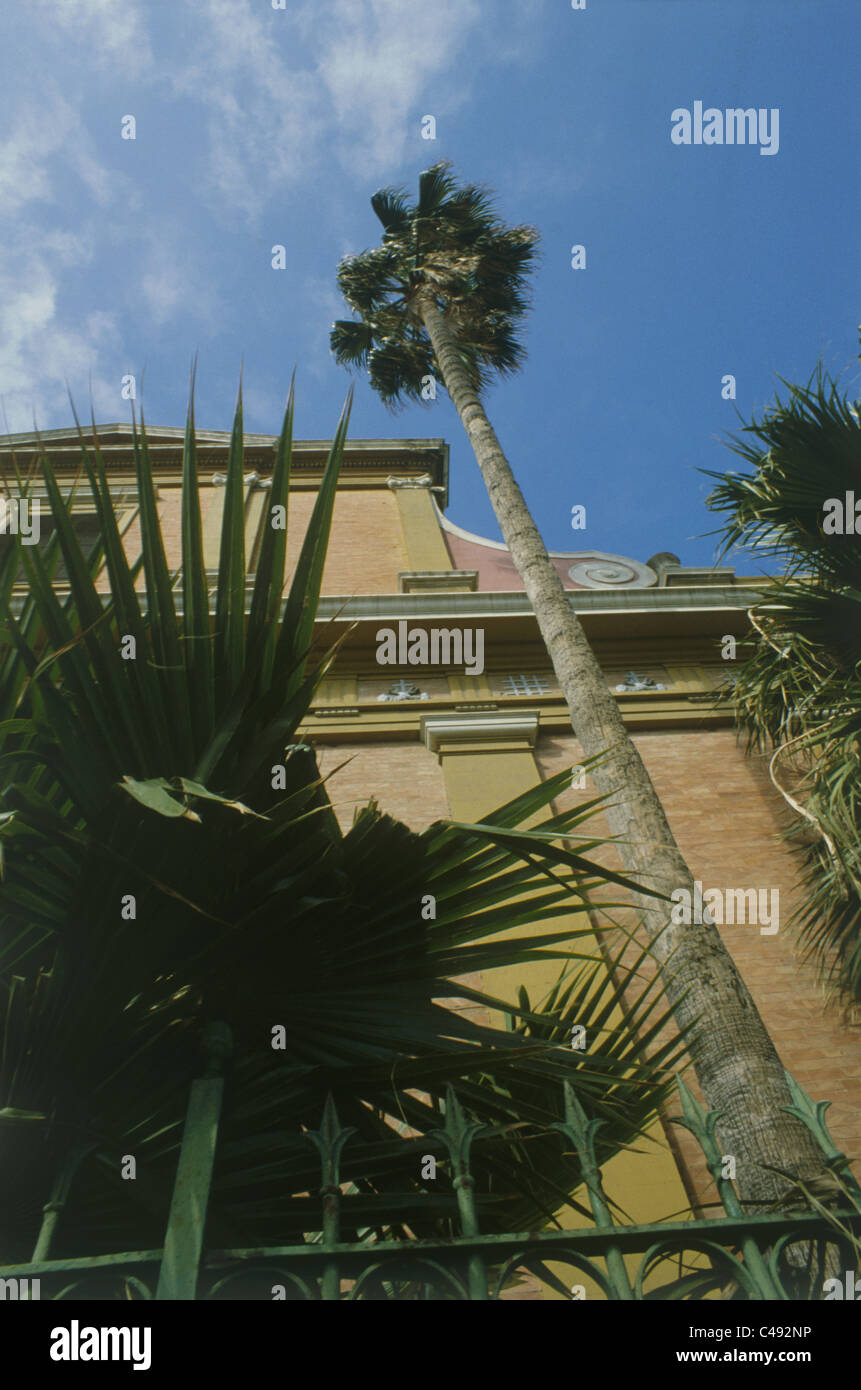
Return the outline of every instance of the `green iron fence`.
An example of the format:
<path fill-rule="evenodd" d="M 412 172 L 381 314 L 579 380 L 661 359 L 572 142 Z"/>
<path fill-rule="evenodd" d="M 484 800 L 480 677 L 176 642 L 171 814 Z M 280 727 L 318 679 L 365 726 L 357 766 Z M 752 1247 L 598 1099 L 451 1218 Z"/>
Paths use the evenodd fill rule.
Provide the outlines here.
<path fill-rule="evenodd" d="M 594 1142 L 601 1120 L 588 1120 L 570 1085 L 565 1082 L 561 1118 L 554 1126 L 578 1154 L 593 1224 L 581 1229 L 483 1235 L 474 1198 L 469 1152 L 491 1132 L 469 1121 L 449 1087 L 443 1128 L 428 1133 L 421 1142 L 449 1160 L 439 1178 L 451 1181 L 459 1234 L 449 1239 L 378 1239 L 375 1231 L 359 1241 L 341 1241 L 342 1218 L 349 1214 L 350 1197 L 340 1180 L 341 1153 L 356 1131 L 340 1125 L 333 1098 L 328 1096 L 319 1130 L 306 1135 L 320 1155 L 321 1229 L 297 1245 L 222 1250 L 206 1248 L 204 1237 L 222 1101 L 222 1064 L 229 1051 L 228 1030 L 218 1025 L 209 1033 L 207 1073 L 192 1085 L 163 1248 L 51 1261 L 48 1251 L 76 1170 L 92 1146 L 82 1146 L 71 1155 L 44 1209 L 41 1229 L 30 1263 L 0 1266 L 0 1287 L 7 1298 L 18 1280 L 21 1297 L 39 1297 L 180 1300 L 255 1298 L 298 1300 L 491 1300 L 512 1295 L 528 1274 L 572 1301 L 585 1296 L 584 1275 L 607 1300 L 733 1298 L 743 1300 L 810 1300 L 824 1298 L 825 1277 L 861 1267 L 861 1192 L 844 1155 L 835 1148 L 823 1117 L 829 1102 L 814 1103 L 790 1077 L 794 1113 L 815 1136 L 835 1182 L 828 1207 L 815 1193 L 806 1193 L 805 1208 L 745 1215 L 732 1183 L 723 1176 L 723 1160 L 715 1138 L 717 1115 L 705 1111 L 679 1078 L 683 1124 L 700 1144 L 725 1213 L 723 1217 L 643 1225 L 617 1224 L 605 1191 Z"/>

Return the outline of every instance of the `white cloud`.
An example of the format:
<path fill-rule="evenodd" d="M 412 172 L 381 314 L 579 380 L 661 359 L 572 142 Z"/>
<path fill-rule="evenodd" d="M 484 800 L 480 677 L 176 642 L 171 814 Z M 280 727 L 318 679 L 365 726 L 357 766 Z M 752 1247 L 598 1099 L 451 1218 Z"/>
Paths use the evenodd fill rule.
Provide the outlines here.
<path fill-rule="evenodd" d="M 469 86 L 450 72 L 483 15 L 480 0 L 436 0 L 433 5 L 392 0 L 307 0 L 282 12 L 241 0 L 197 0 L 192 6 L 197 17 L 193 60 L 176 66 L 171 77 L 177 92 L 206 101 L 210 112 L 210 182 L 218 196 L 253 217 L 268 197 L 312 174 L 322 160 L 361 179 L 386 175 L 418 137 L 422 115 L 450 113 L 469 97 Z"/>
<path fill-rule="evenodd" d="M 0 203 L 7 213 L 15 212 L 23 205 L 35 199 L 51 200 L 51 183 L 45 163 L 45 133 L 35 107 L 18 114 L 12 131 L 8 137 L 0 143 Z"/>
<path fill-rule="evenodd" d="M 99 67 L 121 65 L 125 73 L 138 74 L 150 65 L 153 57 L 140 5 L 134 0 L 60 0 L 50 6 L 50 13 L 43 16 L 42 31 L 55 34 L 62 44 L 68 44 L 70 36 L 86 46 L 89 60 Z"/>
<path fill-rule="evenodd" d="M 144 299 L 156 324 L 162 324 L 172 317 L 183 303 L 185 298 L 182 279 L 174 267 L 165 267 L 160 272 L 146 274 L 141 278 L 138 288 Z"/>
<path fill-rule="evenodd" d="M 134 260 L 138 268 L 131 290 L 136 308 L 142 302 L 156 325 L 161 326 L 172 320 L 192 318 L 203 321 L 210 330 L 217 325 L 217 298 L 215 288 L 205 281 L 198 259 L 195 245 L 183 233 L 183 228 L 162 217 L 155 227 L 147 229 L 142 247 L 134 253 Z"/>
<path fill-rule="evenodd" d="M 117 349 L 118 337 L 114 316 L 102 312 L 86 313 L 67 323 L 61 308 L 69 271 L 88 265 L 98 253 L 92 218 L 70 215 L 69 208 L 103 206 L 109 198 L 110 177 L 98 160 L 80 116 L 53 80 L 41 79 L 38 96 L 16 100 L 8 134 L 0 143 L 0 308 L 0 392 L 10 430 L 31 430 L 34 419 L 45 428 L 68 416 L 67 379 L 84 408 L 89 406 L 91 372 L 93 396 L 97 406 L 110 399 L 114 417 L 118 411 L 119 386 L 105 383 L 97 371 L 98 356 L 107 348 Z M 114 187 L 121 189 L 124 180 L 114 180 Z M 67 176 L 76 175 L 83 189 Z"/>
<path fill-rule="evenodd" d="M 84 232 L 65 231 L 58 229 L 44 231 L 30 228 L 26 240 L 31 250 L 35 239 L 39 249 L 59 265 L 66 266 L 80 266 L 88 264 L 92 261 L 95 249 L 92 235 Z"/>
<path fill-rule="evenodd" d="M 401 160 L 419 132 L 421 116 L 432 114 L 439 122 L 469 95 L 468 83 L 453 81 L 449 71 L 483 15 L 479 0 L 434 0 L 434 5 L 407 6 L 400 0 L 367 0 L 360 5 L 351 0 L 338 0 L 316 66 L 328 91 L 344 143 L 344 158 L 361 174 L 377 174 Z"/>
<path fill-rule="evenodd" d="M 91 140 L 76 111 L 53 84 L 42 82 L 39 97 L 16 101 L 14 121 L 7 137 L 0 142 L 0 216 L 8 217 L 33 201 L 55 202 L 57 198 L 56 172 L 59 167 L 69 168 L 80 178 L 90 195 L 102 206 L 108 201 L 110 176 L 95 156 Z"/>
<path fill-rule="evenodd" d="M 31 252 L 23 260 L 0 272 L 0 397 L 4 411 L 2 428 L 13 432 L 33 429 L 34 418 L 40 427 L 49 428 L 68 419 L 69 409 L 65 383 L 71 387 L 79 410 L 88 411 L 91 391 L 96 410 L 113 418 L 122 413 L 119 377 L 109 382 L 95 370 L 97 362 L 107 350 L 115 355 L 120 341 L 114 316 L 103 311 L 91 312 L 76 327 L 65 326 L 58 311 L 59 283 L 54 264 L 40 252 Z"/>
<path fill-rule="evenodd" d="M 0 389 L 12 429 L 30 429 L 34 410 L 44 426 L 68 418 L 65 378 L 87 408 L 91 371 L 96 408 L 110 419 L 128 414 L 119 392 L 123 363 L 117 315 L 131 302 L 136 312 L 135 332 L 145 344 L 149 329 L 195 315 L 214 326 L 223 306 L 197 254 L 201 239 L 191 230 L 194 211 L 208 203 L 220 227 L 234 219 L 258 221 L 266 204 L 306 218 L 338 218 L 341 187 L 395 181 L 407 154 L 437 158 L 457 110 L 469 99 L 476 61 L 509 61 L 546 0 L 517 0 L 506 19 L 476 0 L 292 0 L 285 11 L 273 10 L 267 0 L 189 0 L 147 7 L 139 0 L 33 0 L 14 17 L 19 33 L 4 51 L 8 119 L 0 136 L 0 256 Z M 174 99 L 181 98 L 182 120 L 167 170 L 173 175 L 181 162 L 188 194 L 181 207 L 159 196 L 150 165 L 119 159 L 119 118 L 139 102 L 155 103 L 163 122 L 174 120 Z M 79 266 L 98 265 L 100 281 L 114 269 L 117 246 L 125 247 L 131 273 L 110 312 L 75 314 L 70 305 L 80 300 Z M 310 372 L 328 370 L 328 323 L 345 311 L 333 285 L 308 281 L 303 290 L 317 326 L 310 345 Z M 113 120 L 117 168 L 107 168 L 97 142 Z M 436 116 L 440 143 L 419 141 L 419 122 L 425 113 Z M 262 244 L 285 240 L 277 215 Z"/>
<path fill-rule="evenodd" d="M 204 102 L 208 109 L 210 146 L 208 176 L 212 192 L 224 203 L 226 212 L 237 211 L 252 218 L 272 191 L 294 181 L 309 168 L 323 128 L 318 86 L 311 72 L 287 60 L 292 46 L 278 42 L 291 33 L 295 15 L 264 9 L 248 0 L 204 0 L 191 6 L 195 13 L 194 58 L 174 66 L 171 76 L 176 92 Z"/>
<path fill-rule="evenodd" d="M 146 92 L 178 95 L 204 114 L 208 137 L 203 190 L 198 176 L 195 190 L 221 206 L 224 217 L 255 221 L 267 200 L 312 179 L 322 164 L 360 181 L 385 180 L 412 150 L 434 157 L 439 146 L 419 141 L 420 121 L 426 113 L 436 116 L 440 141 L 453 126 L 456 112 L 470 97 L 475 58 L 508 61 L 523 54 L 525 33 L 535 29 L 546 0 L 518 0 L 507 14 L 492 13 L 477 0 L 292 0 L 283 12 L 260 0 L 185 0 L 184 7 L 166 5 L 149 9 L 150 36 L 139 0 L 65 0 L 49 6 L 35 2 L 36 31 L 54 47 L 61 47 L 70 72 L 83 63 L 111 68 L 117 77 L 142 78 L 127 100 Z M 91 142 L 67 96 L 75 88 L 54 86 L 48 112 L 42 82 L 37 102 L 32 99 L 0 158 L 0 188 L 19 204 L 53 195 L 46 160 L 61 151 L 100 202 L 108 201 L 115 186 L 95 158 Z"/>

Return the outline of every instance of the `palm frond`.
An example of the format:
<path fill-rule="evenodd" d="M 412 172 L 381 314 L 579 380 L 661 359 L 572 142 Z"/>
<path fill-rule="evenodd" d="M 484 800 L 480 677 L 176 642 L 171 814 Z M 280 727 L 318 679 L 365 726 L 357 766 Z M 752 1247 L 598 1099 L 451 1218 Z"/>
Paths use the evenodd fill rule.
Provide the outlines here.
<path fill-rule="evenodd" d="M 861 498 L 861 421 L 856 409 L 819 365 L 805 386 L 783 383 L 790 392 L 745 429 L 730 445 L 753 469 L 753 473 L 708 474 L 718 482 L 707 503 L 727 517 L 720 531 L 724 549 L 743 544 L 782 563 L 784 574 L 764 587 L 752 616 L 755 630 L 748 657 L 728 687 L 739 725 L 747 734 L 750 747 L 769 748 L 771 777 L 794 815 L 789 837 L 799 850 L 804 903 L 791 922 L 830 987 L 847 1002 L 861 999 L 861 646 L 861 536 L 850 521 L 841 533 L 829 533 L 824 524 L 829 499 Z"/>
<path fill-rule="evenodd" d="M 336 322 L 331 333 L 331 350 L 341 365 L 369 368 L 371 384 L 388 406 L 395 407 L 404 399 L 421 399 L 422 378 L 430 374 L 442 381 L 417 305 L 418 295 L 429 286 L 448 320 L 475 390 L 484 391 L 497 374 L 518 371 L 525 357 L 517 328 L 530 303 L 525 283 L 536 256 L 538 232 L 529 226 L 508 227 L 495 216 L 489 192 L 476 186 L 458 186 L 447 162 L 440 162 L 420 175 L 418 201 L 410 207 L 402 190 L 382 189 L 371 200 L 385 229 L 382 246 L 343 259 L 338 268 L 338 286 L 358 320 Z"/>
<path fill-rule="evenodd" d="M 84 472 L 100 509 L 108 593 L 96 587 L 100 561 L 83 555 L 47 458 L 42 464 L 71 593 L 55 594 L 48 557 L 23 554 L 33 587 L 19 617 L 9 610 L 0 648 L 0 756 L 4 772 L 0 802 L 0 1112 L 44 1118 L 1 1123 L 2 1257 L 28 1258 L 52 1182 L 75 1145 L 92 1145 L 65 1209 L 56 1254 L 153 1247 L 161 1243 L 201 1028 L 215 1020 L 229 1024 L 236 1042 L 210 1214 L 210 1242 L 239 1245 L 301 1238 L 310 1217 L 301 1195 L 314 1185 L 314 1158 L 301 1134 L 316 1125 L 328 1089 L 361 1139 L 344 1167 L 357 1189 L 356 1223 L 387 1210 L 387 1221 L 430 1233 L 444 1229 L 452 1204 L 429 1204 L 415 1164 L 416 1138 L 439 1125 L 444 1087 L 453 1080 L 470 1112 L 502 1129 L 477 1166 L 479 1202 L 488 1230 L 549 1219 L 582 1177 L 560 1139 L 537 1135 L 526 1148 L 509 1127 L 555 1120 L 561 1080 L 570 1079 L 591 1115 L 607 1120 L 602 1152 L 613 1153 L 641 1133 L 667 1092 L 683 1041 L 659 1039 L 667 1018 L 657 989 L 632 1005 L 595 954 L 591 897 L 609 878 L 592 856 L 601 841 L 583 831 L 598 805 L 546 815 L 569 776 L 543 782 L 475 826 L 437 823 L 418 835 L 369 804 L 346 834 L 339 829 L 313 752 L 296 734 L 330 654 L 312 656 L 313 628 L 350 400 L 339 423 L 286 603 L 284 537 L 266 534 L 249 607 L 241 571 L 241 400 L 234 420 L 217 592 L 208 602 L 197 503 L 183 499 L 182 576 L 173 589 L 157 513 L 145 423 L 135 430 L 141 518 L 142 592 L 111 520 L 103 460 L 82 438 Z M 555 958 L 564 976 L 547 1001 L 516 1004 L 465 985 L 463 975 Z M 273 465 L 272 505 L 288 496 L 293 416 L 292 388 Z M 478 1007 L 508 1013 L 508 1032 L 446 1005 L 465 995 Z M 192 407 L 183 456 L 183 487 L 198 488 Z M 566 1045 L 573 1019 L 593 1030 L 594 1045 L 584 1054 Z M 137 1156 L 139 1182 L 117 1182 L 119 1159 Z M 135 659 L 122 658 L 123 636 L 137 638 Z M 273 1050 L 273 1032 L 284 1027 L 287 1049 Z M 436 907 L 430 918 L 419 910 L 430 894 Z"/>

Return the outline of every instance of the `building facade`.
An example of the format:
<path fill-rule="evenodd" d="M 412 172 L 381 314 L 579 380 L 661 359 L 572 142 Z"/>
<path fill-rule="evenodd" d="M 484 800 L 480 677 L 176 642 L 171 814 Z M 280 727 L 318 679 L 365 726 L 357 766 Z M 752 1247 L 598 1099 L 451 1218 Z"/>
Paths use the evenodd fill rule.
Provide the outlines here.
<path fill-rule="evenodd" d="M 417 831 L 439 817 L 473 822 L 551 774 L 570 767 L 573 782 L 559 808 L 594 795 L 588 776 L 579 775 L 580 750 L 520 579 L 504 546 L 468 532 L 447 519 L 448 451 L 442 439 L 348 441 L 337 494 L 317 624 L 320 649 L 345 636 L 335 664 L 323 681 L 300 734 L 315 747 L 336 813 L 344 827 L 370 798 Z M 713 692 L 730 671 L 734 649 L 749 629 L 747 611 L 755 600 L 754 585 L 729 569 L 691 570 L 666 551 L 645 561 L 587 550 L 551 555 L 660 795 L 683 855 L 704 892 L 718 888 L 727 902 L 769 905 L 755 922 L 727 911 L 721 931 L 787 1067 L 812 1097 L 833 1101 L 828 1121 L 837 1146 L 851 1157 L 861 1154 L 861 1019 L 827 1002 L 813 966 L 800 961 L 786 927 L 796 900 L 796 862 L 780 836 L 790 816 L 761 759 L 746 756 L 727 708 L 714 707 Z M 697 1146 L 664 1117 L 653 1129 L 648 1154 L 620 1154 L 605 1172 L 610 1193 L 634 1221 L 658 1221 L 692 1208 L 703 1215 L 716 1197 Z M 182 429 L 148 429 L 148 440 L 158 484 L 158 504 L 169 564 L 179 569 Z M 229 435 L 201 430 L 197 435 L 206 564 L 214 578 L 217 568 Z M 128 554 L 137 555 L 136 490 L 130 426 L 106 425 L 98 433 Z M 328 451 L 329 441 L 296 442 L 288 524 L 288 565 L 295 564 Z M 275 439 L 245 436 L 246 554 L 253 574 L 264 526 Z M 490 993 L 512 997 L 521 982 L 535 999 L 554 984 L 559 966 L 535 965 L 482 980 Z M 52 431 L 39 436 L 60 478 L 71 483 L 78 470 L 81 449 L 74 431 Z M 24 473 L 35 462 L 36 436 L 19 434 L 0 443 L 0 461 L 8 484 L 12 452 Z M 75 523 L 83 539 L 95 534 L 95 513 L 84 483 L 73 501 Z M 32 497 L 45 495 L 35 471 Z M 607 941 L 595 936 L 594 953 L 606 951 Z M 41 543 L 51 534 L 44 510 Z"/>

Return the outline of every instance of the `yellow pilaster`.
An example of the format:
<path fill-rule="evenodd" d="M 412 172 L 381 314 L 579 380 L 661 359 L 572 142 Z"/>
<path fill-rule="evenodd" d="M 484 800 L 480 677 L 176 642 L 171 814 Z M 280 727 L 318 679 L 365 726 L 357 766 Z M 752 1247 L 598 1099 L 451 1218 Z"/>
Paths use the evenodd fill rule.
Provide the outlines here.
<path fill-rule="evenodd" d="M 430 492 L 427 487 L 394 487 L 400 516 L 404 544 L 410 569 L 414 571 L 436 571 L 452 569 L 452 563 L 433 509 Z"/>
<path fill-rule="evenodd" d="M 322 680 L 315 695 L 314 704 L 318 706 L 355 706 L 357 699 L 357 679 L 354 675 L 347 677 L 327 677 Z"/>
<path fill-rule="evenodd" d="M 252 486 L 245 487 L 245 540 L 247 561 L 250 569 L 256 570 L 263 534 L 261 525 L 264 508 L 268 508 L 269 500 L 269 493 L 267 489 L 257 489 Z"/>
<path fill-rule="evenodd" d="M 480 714 L 426 716 L 421 723 L 426 744 L 440 759 L 452 819 L 473 822 L 537 784 L 542 779 L 532 751 L 539 731 L 536 712 L 509 709 Z M 620 1153 L 602 1168 L 606 1192 L 635 1224 L 655 1222 L 683 1212 L 689 1201 L 661 1125 L 656 1121 L 645 1139 L 637 1143 L 638 1153 Z M 514 1001 L 520 984 L 525 986 L 533 1005 L 540 1002 L 557 981 L 562 962 L 555 960 L 484 972 L 483 983 L 489 994 Z M 600 1288 L 586 1276 L 547 1262 L 558 1278 L 584 1286 L 586 1298 L 603 1298 Z M 577 914 L 576 919 L 563 915 L 544 924 L 548 931 L 557 931 L 571 924 L 582 927 L 588 924 L 584 914 Z M 596 936 L 579 937 L 573 945 L 577 952 L 602 958 Z M 592 1224 L 568 1209 L 556 1214 L 563 1229 L 574 1229 Z M 623 1020 L 618 1006 L 605 1022 L 608 1031 Z M 640 1257 L 631 1257 L 626 1261 L 632 1279 Z M 544 1286 L 542 1296 L 545 1300 L 562 1297 Z M 585 1189 L 581 1189 L 577 1199 L 588 1206 Z M 500 1014 L 490 1018 L 500 1027 L 505 1026 Z M 518 930 L 525 936 L 534 929 L 528 924 Z M 646 1280 L 647 1290 L 661 1280 Z"/>
<path fill-rule="evenodd" d="M 493 699 L 490 686 L 486 675 L 469 676 L 455 672 L 451 672 L 448 677 L 449 688 L 451 696 L 454 700 L 461 702 L 472 701 L 488 701 Z"/>
<path fill-rule="evenodd" d="M 219 565 L 221 532 L 225 495 L 224 485 L 210 484 L 211 500 L 203 521 L 203 540 L 204 564 L 207 569 L 217 569 Z"/>

